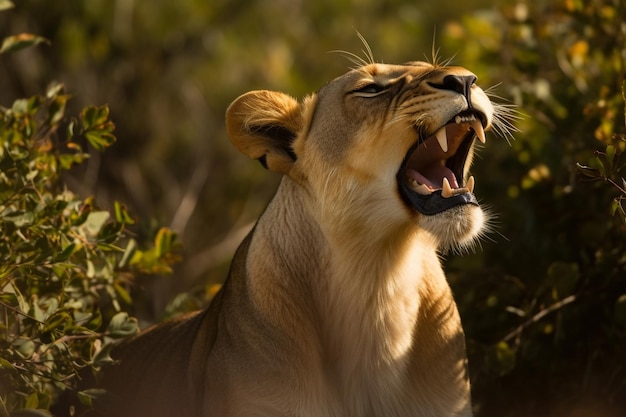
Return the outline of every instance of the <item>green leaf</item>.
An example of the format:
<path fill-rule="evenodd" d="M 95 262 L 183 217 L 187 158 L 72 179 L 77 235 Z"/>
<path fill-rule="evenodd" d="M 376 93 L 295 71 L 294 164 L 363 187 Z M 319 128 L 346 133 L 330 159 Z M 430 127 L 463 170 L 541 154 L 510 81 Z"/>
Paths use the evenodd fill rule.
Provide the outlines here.
<path fill-rule="evenodd" d="M 595 150 L 594 155 L 598 164 L 598 169 L 601 176 L 605 178 L 606 177 L 611 174 L 610 173 L 610 169 L 609 171 L 610 166 L 608 163 L 606 153 L 600 151 L 596 151 Z"/>
<path fill-rule="evenodd" d="M 81 113 L 81 120 L 83 128 L 86 130 L 90 129 L 94 124 L 94 122 L 96 115 L 96 107 L 92 106 L 86 108 L 84 108 Z"/>
<path fill-rule="evenodd" d="M 14 4 L 11 1 L 7 0 L 0 0 L 0 11 L 8 10 L 9 9 L 14 8 Z"/>
<path fill-rule="evenodd" d="M 114 208 L 116 220 L 121 223 L 126 224 L 134 224 L 134 221 L 127 211 L 126 207 L 122 204 L 115 200 L 114 204 Z"/>
<path fill-rule="evenodd" d="M 49 84 L 46 90 L 46 98 L 51 99 L 53 99 L 62 94 L 64 90 L 64 84 L 54 81 L 53 82 Z"/>
<path fill-rule="evenodd" d="M 124 268 L 127 264 L 130 259 L 131 259 L 137 248 L 137 244 L 135 240 L 134 239 L 130 239 L 127 245 L 123 255 L 118 264 L 119 269 L 120 268 Z"/>
<path fill-rule="evenodd" d="M 64 329 L 67 325 L 72 323 L 72 318 L 70 314 L 66 311 L 57 311 L 50 316 L 46 321 L 44 327 L 41 332 L 45 333 L 50 332 L 58 328 Z"/>
<path fill-rule="evenodd" d="M 5 38 L 0 49 L 0 53 L 15 52 L 28 47 L 35 46 L 42 43 L 50 44 L 50 41 L 43 37 L 27 33 L 23 33 Z"/>
<path fill-rule="evenodd" d="M 8 361 L 6 359 L 0 358 L 0 369 L 2 369 L 10 371 L 14 371 L 15 369 L 13 365 Z"/>
<path fill-rule="evenodd" d="M 19 307 L 22 312 L 27 313 L 29 310 L 29 303 L 21 292 L 19 292 L 18 288 L 13 283 L 12 285 L 13 289 L 18 302 Z"/>
<path fill-rule="evenodd" d="M 90 329 L 95 330 L 99 329 L 102 324 L 103 319 L 102 318 L 102 314 L 100 310 L 99 309 L 95 309 L 89 321 L 86 325 L 86 327 Z"/>
<path fill-rule="evenodd" d="M 90 130 L 96 128 L 100 129 L 105 128 L 112 131 L 112 126 L 103 126 L 108 122 L 109 116 L 109 111 L 108 106 L 104 105 L 99 107 L 95 106 L 91 106 L 83 109 L 81 113 L 81 117 L 83 128 L 86 130 Z"/>
<path fill-rule="evenodd" d="M 4 218 L 9 221 L 13 223 L 18 228 L 32 224 L 35 218 L 35 214 L 32 212 L 17 211 L 6 214 Z"/>
<path fill-rule="evenodd" d="M 107 391 L 101 388 L 91 388 L 78 392 L 78 399 L 82 405 L 85 405 L 92 408 L 92 401 L 97 399 L 102 398 L 108 395 Z"/>
<path fill-rule="evenodd" d="M 67 129 L 67 136 L 70 140 L 76 136 L 80 133 L 80 129 L 77 125 L 75 120 L 73 120 L 68 124 Z M 70 144 L 72 147 L 76 147 L 80 148 L 80 145 L 77 144 L 71 141 L 68 145 L 68 148 Z"/>
<path fill-rule="evenodd" d="M 176 234 L 167 228 L 163 228 L 159 229 L 155 238 L 155 244 L 156 254 L 159 258 L 168 253 L 172 250 L 175 244 L 176 240 Z"/>
<path fill-rule="evenodd" d="M 13 341 L 13 346 L 21 357 L 26 359 L 31 357 L 35 351 L 36 346 L 32 340 L 24 338 L 20 338 Z"/>
<path fill-rule="evenodd" d="M 104 225 L 98 235 L 99 242 L 100 241 L 108 243 L 112 243 L 119 239 L 121 234 L 124 229 L 124 225 L 122 223 L 114 222 Z M 115 247 L 114 250 L 118 250 L 120 248 Z"/>
<path fill-rule="evenodd" d="M 114 284 L 115 291 L 117 295 L 122 301 L 128 305 L 132 305 L 132 299 L 129 293 L 127 292 L 125 288 L 118 284 Z"/>
<path fill-rule="evenodd" d="M 138 324 L 136 318 L 129 317 L 128 313 L 124 312 L 120 312 L 115 315 L 111 320 L 108 326 L 107 330 L 108 336 L 115 338 L 119 338 L 129 336 L 137 333 L 138 329 Z"/>
<path fill-rule="evenodd" d="M 47 392 L 38 392 L 38 405 L 39 409 L 47 410 L 49 409 L 51 405 L 52 399 L 51 395 Z"/>
<path fill-rule="evenodd" d="M 103 389 L 97 388 L 93 388 L 78 392 L 77 395 L 81 404 L 92 408 L 92 402 L 97 399 L 105 397 L 107 395 L 107 391 Z"/>
<path fill-rule="evenodd" d="M 109 364 L 114 362 L 113 358 L 110 356 L 111 350 L 114 345 L 113 341 L 103 345 L 102 348 L 95 352 L 92 357 L 91 360 L 94 366 L 98 367 L 104 365 Z"/>
<path fill-rule="evenodd" d="M 97 211 L 89 213 L 85 222 L 82 226 L 86 229 L 87 233 L 92 236 L 97 236 L 100 231 L 104 225 L 110 217 L 110 213 L 106 211 Z"/>
<path fill-rule="evenodd" d="M 63 262 L 67 260 L 74 252 L 77 247 L 77 243 L 71 243 L 59 254 L 58 254 L 54 260 L 56 262 Z"/>
<path fill-rule="evenodd" d="M 85 136 L 91 145 L 98 151 L 102 151 L 113 144 L 116 140 L 115 135 L 105 131 L 91 130 L 87 132 L 86 131 Z"/>
<path fill-rule="evenodd" d="M 89 259 L 86 261 L 87 267 L 86 276 L 91 279 L 95 277 L 96 273 L 95 266 L 93 262 Z"/>
<path fill-rule="evenodd" d="M 594 179 L 599 177 L 600 175 L 600 171 L 596 168 L 585 165 L 579 164 L 581 163 L 576 163 L 576 166 L 579 172 L 583 175 L 589 178 L 593 178 Z"/>
<path fill-rule="evenodd" d="M 33 300 L 31 314 L 37 321 L 42 322 L 49 316 L 40 306 L 39 303 L 35 297 L 33 297 L 32 302 Z"/>
<path fill-rule="evenodd" d="M 108 121 L 109 117 L 109 110 L 108 106 L 104 105 L 96 108 L 96 115 L 95 124 L 98 125 L 102 125 L 106 123 Z"/>
<path fill-rule="evenodd" d="M 69 96 L 57 96 L 50 104 L 48 110 L 48 123 L 53 126 L 58 124 L 63 118 L 65 114 L 66 105 L 68 100 L 69 100 Z"/>
<path fill-rule="evenodd" d="M 38 406 L 39 400 L 38 402 L 38 397 L 36 392 L 34 392 L 27 398 L 25 406 L 26 409 L 36 409 Z"/>
<path fill-rule="evenodd" d="M 606 154 L 607 170 L 607 174 L 611 173 L 613 169 L 613 164 L 616 153 L 616 149 L 613 145 L 608 145 L 606 148 Z"/>
<path fill-rule="evenodd" d="M 621 207 L 620 200 L 616 198 L 612 200 L 610 211 L 611 215 L 615 215 L 618 210 Z"/>
<path fill-rule="evenodd" d="M 23 114 L 28 112 L 29 108 L 29 101 L 31 100 L 25 99 L 18 99 L 14 101 L 11 109 L 14 113 L 19 114 Z"/>

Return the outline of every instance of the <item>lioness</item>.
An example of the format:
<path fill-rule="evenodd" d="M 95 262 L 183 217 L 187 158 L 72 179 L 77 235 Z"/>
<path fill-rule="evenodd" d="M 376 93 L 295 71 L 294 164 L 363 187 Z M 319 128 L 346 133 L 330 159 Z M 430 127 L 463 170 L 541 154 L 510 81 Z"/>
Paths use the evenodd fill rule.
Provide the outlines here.
<path fill-rule="evenodd" d="M 119 366 L 106 376 L 104 385 L 121 397 L 123 412 L 117 409 L 113 415 L 227 417 L 233 416 L 372 417 L 397 416 L 472 416 L 463 331 L 457 309 L 438 258 L 438 252 L 470 244 L 480 233 L 486 219 L 473 193 L 475 181 L 468 173 L 476 139 L 485 143 L 485 131 L 494 125 L 494 106 L 476 82 L 476 76 L 463 67 L 434 65 L 424 62 L 411 62 L 401 65 L 367 64 L 347 72 L 301 102 L 280 92 L 252 91 L 236 99 L 226 111 L 226 128 L 233 143 L 242 153 L 284 176 L 272 201 L 236 252 L 225 284 L 207 309 L 149 329 L 118 349 Z"/>

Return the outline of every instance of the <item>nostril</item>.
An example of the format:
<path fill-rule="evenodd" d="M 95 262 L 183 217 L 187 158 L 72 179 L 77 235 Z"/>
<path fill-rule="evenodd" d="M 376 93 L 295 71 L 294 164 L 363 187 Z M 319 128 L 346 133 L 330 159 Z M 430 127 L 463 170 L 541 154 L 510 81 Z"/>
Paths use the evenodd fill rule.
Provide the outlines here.
<path fill-rule="evenodd" d="M 449 75 L 444 77 L 442 85 L 438 86 L 439 88 L 444 89 L 451 90 L 463 95 L 467 96 L 467 94 L 470 90 L 471 86 L 476 82 L 477 77 L 473 75 L 461 76 L 453 75 Z"/>

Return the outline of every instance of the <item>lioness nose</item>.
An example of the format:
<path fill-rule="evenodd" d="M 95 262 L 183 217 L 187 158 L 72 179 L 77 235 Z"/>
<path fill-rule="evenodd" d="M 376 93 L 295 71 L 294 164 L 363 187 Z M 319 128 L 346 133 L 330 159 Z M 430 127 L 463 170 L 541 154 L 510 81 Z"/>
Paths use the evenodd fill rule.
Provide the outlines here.
<path fill-rule="evenodd" d="M 477 77 L 473 75 L 457 76 L 459 75 L 448 75 L 443 78 L 443 83 L 440 88 L 454 91 L 467 97 L 471 87 L 476 81 Z"/>

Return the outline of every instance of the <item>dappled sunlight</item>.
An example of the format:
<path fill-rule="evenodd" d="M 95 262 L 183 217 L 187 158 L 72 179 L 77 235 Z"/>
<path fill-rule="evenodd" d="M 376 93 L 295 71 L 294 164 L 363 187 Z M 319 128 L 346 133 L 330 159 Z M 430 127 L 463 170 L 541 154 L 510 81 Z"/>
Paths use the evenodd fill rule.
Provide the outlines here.
<path fill-rule="evenodd" d="M 353 1 L 143 1 L 27 2 L 0 0 L 0 63 L 0 259 L 0 370 L 0 409 L 49 408 L 53 393 L 79 378 L 72 366 L 98 366 L 108 361 L 110 343 L 137 330 L 137 322 L 150 324 L 207 305 L 222 285 L 236 246 L 253 227 L 277 187 L 280 177 L 245 159 L 229 144 L 224 125 L 225 108 L 240 94 L 255 89 L 278 90 L 301 99 L 362 61 L 397 62 L 424 60 L 470 68 L 494 104 L 496 120 L 469 173 L 479 179 L 475 192 L 479 203 L 489 211 L 489 233 L 470 249 L 440 254 L 455 300 L 433 292 L 420 312 L 434 321 L 430 328 L 415 330 L 416 345 L 434 364 L 420 378 L 447 374 L 463 380 L 467 373 L 466 363 L 441 364 L 443 339 L 460 349 L 463 332 L 441 330 L 456 319 L 455 299 L 466 335 L 474 408 L 479 417 L 621 417 L 626 407 L 626 119 L 626 6 L 623 0 L 560 0 L 537 2 L 517 0 Z M 29 372 L 17 391 L 4 382 L 17 372 Z M 58 364 L 66 373 L 47 375 L 49 364 Z M 405 116 L 388 120 L 387 128 L 402 126 Z M 407 353 L 406 342 L 395 353 L 400 360 Z M 329 183 L 336 171 L 320 176 Z M 185 248 L 179 261 L 178 240 Z M 333 204 L 331 192 L 323 203 Z"/>

